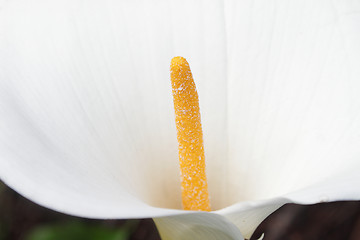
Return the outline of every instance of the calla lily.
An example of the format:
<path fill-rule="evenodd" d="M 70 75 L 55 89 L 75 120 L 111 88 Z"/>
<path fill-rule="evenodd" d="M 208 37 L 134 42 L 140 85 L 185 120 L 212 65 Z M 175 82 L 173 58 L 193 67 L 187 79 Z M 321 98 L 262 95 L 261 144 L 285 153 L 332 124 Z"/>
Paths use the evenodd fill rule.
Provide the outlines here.
<path fill-rule="evenodd" d="M 0 2 L 0 177 L 8 185 L 29 199 L 46 207 L 69 214 L 93 218 L 154 218 L 163 239 L 236 239 L 249 238 L 261 221 L 286 202 L 307 204 L 329 201 L 360 199 L 360 94 L 360 27 L 360 5 L 355 1 L 195 1 L 133 1 L 16 0 Z M 178 54 L 189 59 L 200 97 L 209 189 L 213 212 L 181 211 L 180 185 L 175 124 L 169 76 L 169 60 Z"/>

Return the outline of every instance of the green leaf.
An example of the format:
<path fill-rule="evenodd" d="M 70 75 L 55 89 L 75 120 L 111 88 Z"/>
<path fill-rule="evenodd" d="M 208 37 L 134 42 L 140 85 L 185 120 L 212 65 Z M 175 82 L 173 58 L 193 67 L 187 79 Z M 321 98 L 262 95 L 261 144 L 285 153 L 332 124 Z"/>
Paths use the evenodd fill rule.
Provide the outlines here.
<path fill-rule="evenodd" d="M 58 224 L 39 226 L 28 234 L 26 240 L 90 240 L 124 240 L 128 239 L 134 228 L 133 225 L 135 224 L 124 224 L 121 228 L 117 228 L 104 226 L 97 224 L 91 224 L 78 221 L 72 222 Z"/>

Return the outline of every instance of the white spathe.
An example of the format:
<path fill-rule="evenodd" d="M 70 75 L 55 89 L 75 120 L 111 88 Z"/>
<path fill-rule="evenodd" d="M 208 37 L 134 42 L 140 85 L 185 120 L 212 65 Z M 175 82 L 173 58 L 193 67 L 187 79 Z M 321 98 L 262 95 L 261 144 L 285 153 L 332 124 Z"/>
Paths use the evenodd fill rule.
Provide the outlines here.
<path fill-rule="evenodd" d="M 188 238 L 241 239 L 242 235 L 248 238 L 263 219 L 287 202 L 306 203 L 360 199 L 360 90 L 360 3 L 356 1 L 193 1 L 146 1 L 15 0 L 0 2 L 0 176 L 3 181 L 28 198 L 42 205 L 68 214 L 96 218 L 138 218 L 153 217 L 163 238 L 178 239 Z M 209 187 L 214 213 L 185 212 L 181 210 L 180 185 L 176 138 L 169 73 L 170 58 L 178 55 L 186 57 L 191 66 L 200 97 Z"/>

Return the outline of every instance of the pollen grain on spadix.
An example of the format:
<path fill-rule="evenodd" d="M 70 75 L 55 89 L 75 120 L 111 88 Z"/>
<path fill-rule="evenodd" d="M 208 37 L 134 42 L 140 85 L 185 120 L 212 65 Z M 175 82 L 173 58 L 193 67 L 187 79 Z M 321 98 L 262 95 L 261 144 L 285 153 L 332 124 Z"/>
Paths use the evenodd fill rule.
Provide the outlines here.
<path fill-rule="evenodd" d="M 171 80 L 176 122 L 179 157 L 181 173 L 182 201 L 184 210 L 205 211 L 211 211 L 205 169 L 205 157 L 200 113 L 198 96 L 196 88 L 189 65 L 185 58 L 181 57 L 174 57 L 171 62 Z"/>

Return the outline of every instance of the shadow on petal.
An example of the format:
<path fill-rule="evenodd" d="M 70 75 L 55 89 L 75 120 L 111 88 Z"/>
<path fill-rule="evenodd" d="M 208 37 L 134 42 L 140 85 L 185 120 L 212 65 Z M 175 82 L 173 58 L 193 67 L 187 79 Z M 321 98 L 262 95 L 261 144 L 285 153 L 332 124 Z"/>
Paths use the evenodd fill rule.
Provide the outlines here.
<path fill-rule="evenodd" d="M 235 225 L 225 218 L 219 215 L 211 213 L 203 212 L 193 212 L 191 213 L 182 215 L 159 218 L 155 218 L 154 220 L 158 229 L 163 240 L 171 240 L 194 239 L 192 240 L 201 239 L 211 239 L 234 240 L 239 240 L 244 239 L 239 230 Z"/>

